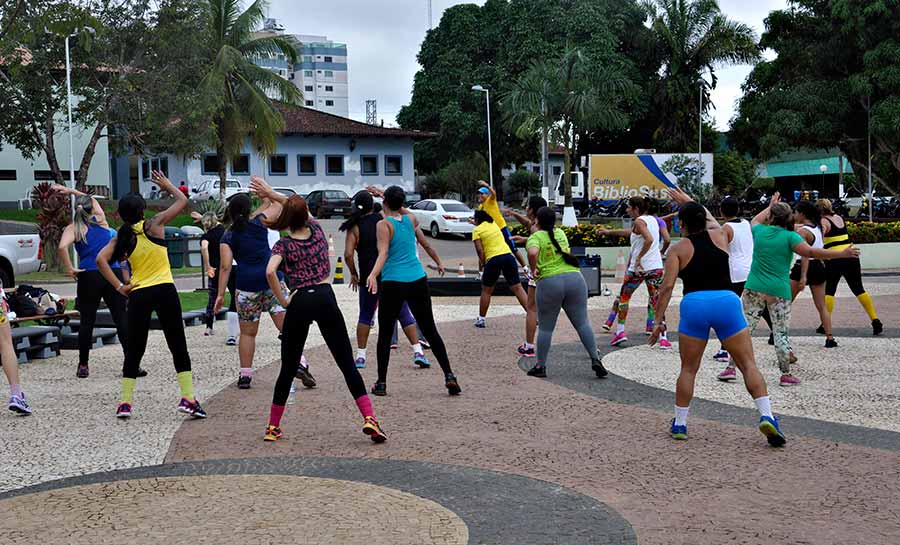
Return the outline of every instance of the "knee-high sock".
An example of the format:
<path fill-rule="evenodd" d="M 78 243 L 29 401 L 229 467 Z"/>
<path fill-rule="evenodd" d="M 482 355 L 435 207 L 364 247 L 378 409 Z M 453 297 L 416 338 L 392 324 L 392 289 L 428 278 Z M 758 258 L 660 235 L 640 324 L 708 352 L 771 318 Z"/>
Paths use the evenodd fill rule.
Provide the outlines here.
<path fill-rule="evenodd" d="M 825 300 L 826 307 L 830 315 L 831 314 L 832 314 L 834 309 L 835 303 L 835 297 L 831 295 L 826 295 Z"/>
<path fill-rule="evenodd" d="M 238 337 L 239 333 L 239 323 L 238 314 L 235 312 L 228 312 L 226 316 L 227 316 L 227 321 L 228 337 Z"/>
<path fill-rule="evenodd" d="M 132 403 L 134 388 L 135 390 L 136 380 L 132 378 L 122 378 L 121 397 L 121 403 Z"/>
<path fill-rule="evenodd" d="M 177 374 L 177 378 L 180 388 L 181 396 L 189 400 L 194 400 L 194 396 L 192 380 L 192 371 L 184 371 Z"/>
<path fill-rule="evenodd" d="M 868 315 L 870 320 L 874 320 L 878 318 L 877 315 L 872 298 L 866 291 L 857 296 L 858 301 L 863 307 Z"/>

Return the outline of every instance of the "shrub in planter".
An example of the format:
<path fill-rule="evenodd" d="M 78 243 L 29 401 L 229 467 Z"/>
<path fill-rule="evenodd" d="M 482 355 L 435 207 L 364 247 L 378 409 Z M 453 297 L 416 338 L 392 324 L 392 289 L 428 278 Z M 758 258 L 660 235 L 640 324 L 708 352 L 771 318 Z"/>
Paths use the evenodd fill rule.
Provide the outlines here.
<path fill-rule="evenodd" d="M 597 234 L 597 229 L 609 227 L 609 226 L 597 224 L 592 225 L 584 224 L 580 224 L 574 227 L 560 226 L 568 239 L 570 247 L 607 247 L 628 246 L 628 240 L 624 237 L 615 237 L 601 236 Z M 512 234 L 526 237 L 530 234 L 526 228 L 520 224 L 512 228 Z"/>
<path fill-rule="evenodd" d="M 866 222 L 848 223 L 847 224 L 848 231 L 851 241 L 859 244 L 891 242 L 900 242 L 900 222 L 878 223 Z"/>

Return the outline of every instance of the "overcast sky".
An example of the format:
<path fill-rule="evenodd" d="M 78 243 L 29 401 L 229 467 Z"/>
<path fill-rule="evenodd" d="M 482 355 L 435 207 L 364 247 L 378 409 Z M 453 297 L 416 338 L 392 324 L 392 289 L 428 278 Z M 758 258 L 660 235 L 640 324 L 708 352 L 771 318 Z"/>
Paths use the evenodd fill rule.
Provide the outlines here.
<path fill-rule="evenodd" d="M 416 57 L 428 27 L 428 0 L 270 0 L 269 15 L 280 20 L 288 33 L 326 35 L 332 40 L 347 43 L 350 75 L 350 117 L 365 120 L 365 100 L 377 99 L 379 118 L 391 125 L 402 106 L 409 102 L 414 73 L 419 69 Z M 740 87 L 751 68 L 746 66 L 717 69 L 719 78 L 717 88 L 712 94 L 715 107 L 713 114 L 718 129 L 726 130 L 734 112 L 736 100 L 740 97 Z M 718 0 L 723 11 L 731 18 L 747 23 L 759 33 L 763 30 L 763 20 L 771 10 L 785 7 L 788 0 Z M 442 11 L 453 5 L 464 3 L 483 4 L 483 0 L 468 2 L 449 0 L 433 0 L 434 26 L 438 25 Z"/>

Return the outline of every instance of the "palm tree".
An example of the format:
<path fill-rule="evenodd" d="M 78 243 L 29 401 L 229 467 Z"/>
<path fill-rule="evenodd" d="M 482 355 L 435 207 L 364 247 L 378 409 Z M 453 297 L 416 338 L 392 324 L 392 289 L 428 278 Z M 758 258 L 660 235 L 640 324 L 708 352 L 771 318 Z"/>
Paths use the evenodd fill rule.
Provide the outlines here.
<path fill-rule="evenodd" d="M 248 135 L 262 158 L 275 151 L 277 136 L 284 130 L 284 119 L 271 98 L 292 104 L 298 104 L 303 95 L 293 83 L 273 72 L 254 64 L 253 59 L 283 55 L 290 67 L 297 62 L 297 43 L 284 36 L 258 33 L 264 19 L 265 0 L 257 0 L 241 14 L 241 0 L 208 0 L 208 18 L 210 68 L 201 85 L 203 92 L 214 104 L 212 119 L 215 129 L 215 148 L 217 153 L 220 193 L 224 199 L 227 161 L 238 156 Z"/>
<path fill-rule="evenodd" d="M 658 147 L 680 152 L 687 151 L 697 132 L 699 117 L 710 107 L 710 91 L 716 87 L 717 79 L 715 72 L 716 67 L 754 63 L 761 57 L 755 32 L 748 25 L 731 20 L 721 13 L 717 0 L 644 0 L 643 5 L 650 17 L 652 32 L 656 39 L 657 56 L 661 62 L 662 72 L 655 98 L 655 111 L 660 122 L 653 136 Z M 703 112 L 699 111 L 699 92 L 703 93 Z M 706 82 L 702 76 L 705 71 L 710 72 L 711 82 Z"/>
<path fill-rule="evenodd" d="M 548 137 L 553 145 L 561 145 L 564 149 L 564 172 L 565 210 L 563 222 L 571 225 L 574 220 L 570 172 L 573 152 L 576 144 L 576 134 L 593 130 L 611 130 L 625 127 L 628 119 L 621 106 L 625 100 L 636 92 L 634 83 L 614 70 L 590 64 L 580 49 L 567 48 L 559 58 L 536 61 L 501 97 L 502 111 L 507 125 L 521 138 L 529 138 L 544 130 L 548 130 Z"/>

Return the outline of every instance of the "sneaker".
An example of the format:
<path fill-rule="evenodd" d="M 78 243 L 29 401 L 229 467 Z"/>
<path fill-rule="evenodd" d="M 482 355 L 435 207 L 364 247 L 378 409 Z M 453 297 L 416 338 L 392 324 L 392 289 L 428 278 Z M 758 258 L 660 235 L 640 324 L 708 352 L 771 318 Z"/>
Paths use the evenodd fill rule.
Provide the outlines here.
<path fill-rule="evenodd" d="M 728 366 L 716 376 L 718 380 L 724 382 L 728 382 L 736 380 L 736 368 Z"/>
<path fill-rule="evenodd" d="M 835 339 L 831 338 L 827 338 L 825 344 L 825 348 L 833 348 L 838 347 L 838 344 Z"/>
<path fill-rule="evenodd" d="M 76 373 L 76 378 L 89 378 L 89 368 L 88 364 L 79 364 Z"/>
<path fill-rule="evenodd" d="M 355 365 L 357 369 L 362 369 L 366 368 L 366 358 L 362 357 L 358 357 L 355 361 Z"/>
<path fill-rule="evenodd" d="M 240 375 L 236 386 L 240 389 L 251 389 L 252 376 L 248 376 Z"/>
<path fill-rule="evenodd" d="M 654 320 L 650 319 L 649 318 L 646 322 L 645 331 L 645 335 L 649 336 L 650 335 L 652 334 L 654 327 Z"/>
<path fill-rule="evenodd" d="M 195 418 L 206 418 L 207 414 L 196 399 L 192 401 L 182 397 L 178 406 L 177 411 L 191 416 Z"/>
<path fill-rule="evenodd" d="M 423 353 L 418 352 L 414 354 L 413 361 L 414 365 L 418 366 L 418 367 L 423 369 L 430 368 L 431 364 L 430 363 Z"/>
<path fill-rule="evenodd" d="M 718 362 L 724 363 L 728 363 L 730 361 L 730 357 L 729 353 L 725 350 L 719 350 L 714 354 L 713 359 Z"/>
<path fill-rule="evenodd" d="M 800 380 L 791 374 L 783 374 L 780 379 L 779 384 L 780 386 L 785 387 L 796 386 L 801 384 Z"/>
<path fill-rule="evenodd" d="M 365 418 L 365 420 L 362 432 L 369 436 L 372 441 L 376 443 L 382 443 L 386 441 L 387 437 L 377 421 L 374 417 L 369 416 Z"/>
<path fill-rule="evenodd" d="M 624 331 L 615 334 L 615 336 L 610 340 L 609 345 L 612 346 L 618 346 L 628 341 L 627 337 Z"/>
<path fill-rule="evenodd" d="M 674 417 L 671 421 L 670 432 L 672 438 L 678 440 L 685 440 L 688 438 L 686 425 L 676 425 Z"/>
<path fill-rule="evenodd" d="M 458 383 L 457 378 L 452 373 L 445 375 L 445 387 L 447 388 L 449 395 L 453 396 L 461 394 L 461 388 Z"/>
<path fill-rule="evenodd" d="M 667 339 L 664 338 L 659 340 L 659 348 L 662 350 L 671 350 L 673 346 L 671 342 Z"/>
<path fill-rule="evenodd" d="M 307 366 L 305 366 L 302 362 L 298 367 L 296 374 L 296 378 L 300 379 L 304 387 L 311 389 L 316 387 L 317 384 L 315 379 L 311 374 Z"/>
<path fill-rule="evenodd" d="M 595 373 L 598 378 L 607 378 L 608 372 L 603 365 L 601 359 L 593 359 L 592 362 L 592 369 Z"/>
<path fill-rule="evenodd" d="M 386 396 L 386 383 L 382 382 L 376 382 L 371 389 L 371 393 L 376 396 Z"/>
<path fill-rule="evenodd" d="M 132 417 L 132 407 L 130 403 L 120 403 L 117 408 L 116 417 L 120 419 L 126 419 Z"/>
<path fill-rule="evenodd" d="M 777 417 L 761 416 L 759 421 L 758 428 L 766 437 L 769 444 L 774 447 L 781 447 L 786 443 L 786 439 L 780 429 Z"/>
<path fill-rule="evenodd" d="M 774 334 L 772 333 L 771 332 L 768 338 L 768 344 L 774 346 Z"/>
<path fill-rule="evenodd" d="M 398 348 L 398 344 L 394 342 L 393 341 L 390 348 L 393 350 L 399 349 Z"/>
<path fill-rule="evenodd" d="M 883 330 L 883 325 L 880 320 L 876 318 L 871 323 L 873 331 L 873 336 L 877 336 L 882 334 Z"/>
<path fill-rule="evenodd" d="M 546 378 L 547 376 L 546 371 L 546 367 L 541 365 L 535 365 L 528 371 L 526 375 L 539 378 Z"/>
<path fill-rule="evenodd" d="M 602 326 L 605 332 L 609 332 L 611 330 L 613 323 L 612 321 L 606 321 L 608 322 L 604 322 L 604 323 Z"/>
<path fill-rule="evenodd" d="M 474 322 L 474 327 L 479 328 L 486 328 L 486 322 L 484 318 L 483 318 L 478 317 Z"/>
<path fill-rule="evenodd" d="M 818 334 L 822 334 L 822 335 L 826 334 L 826 332 L 824 327 L 825 326 L 821 324 L 816 328 L 815 332 Z"/>
<path fill-rule="evenodd" d="M 277 441 L 283 437 L 282 430 L 278 426 L 268 425 L 265 432 L 264 437 L 264 441 L 271 442 Z"/>
<path fill-rule="evenodd" d="M 135 375 L 139 378 L 147 377 L 148 373 L 145 369 L 139 368 L 137 374 Z"/>
<path fill-rule="evenodd" d="M 230 335 L 227 339 L 225 344 L 228 346 L 236 346 L 237 344 L 237 338 Z"/>
<path fill-rule="evenodd" d="M 8 405 L 9 410 L 23 416 L 27 416 L 32 414 L 32 410 L 26 401 L 24 392 L 21 397 L 14 395 L 10 397 Z"/>
<path fill-rule="evenodd" d="M 517 347 L 517 352 L 520 357 L 535 357 L 535 350 L 534 346 L 527 348 L 525 342 Z"/>
<path fill-rule="evenodd" d="M 214 335 L 213 329 L 211 328 L 207 328 L 204 332 L 203 336 L 205 337 L 209 337 Z"/>

